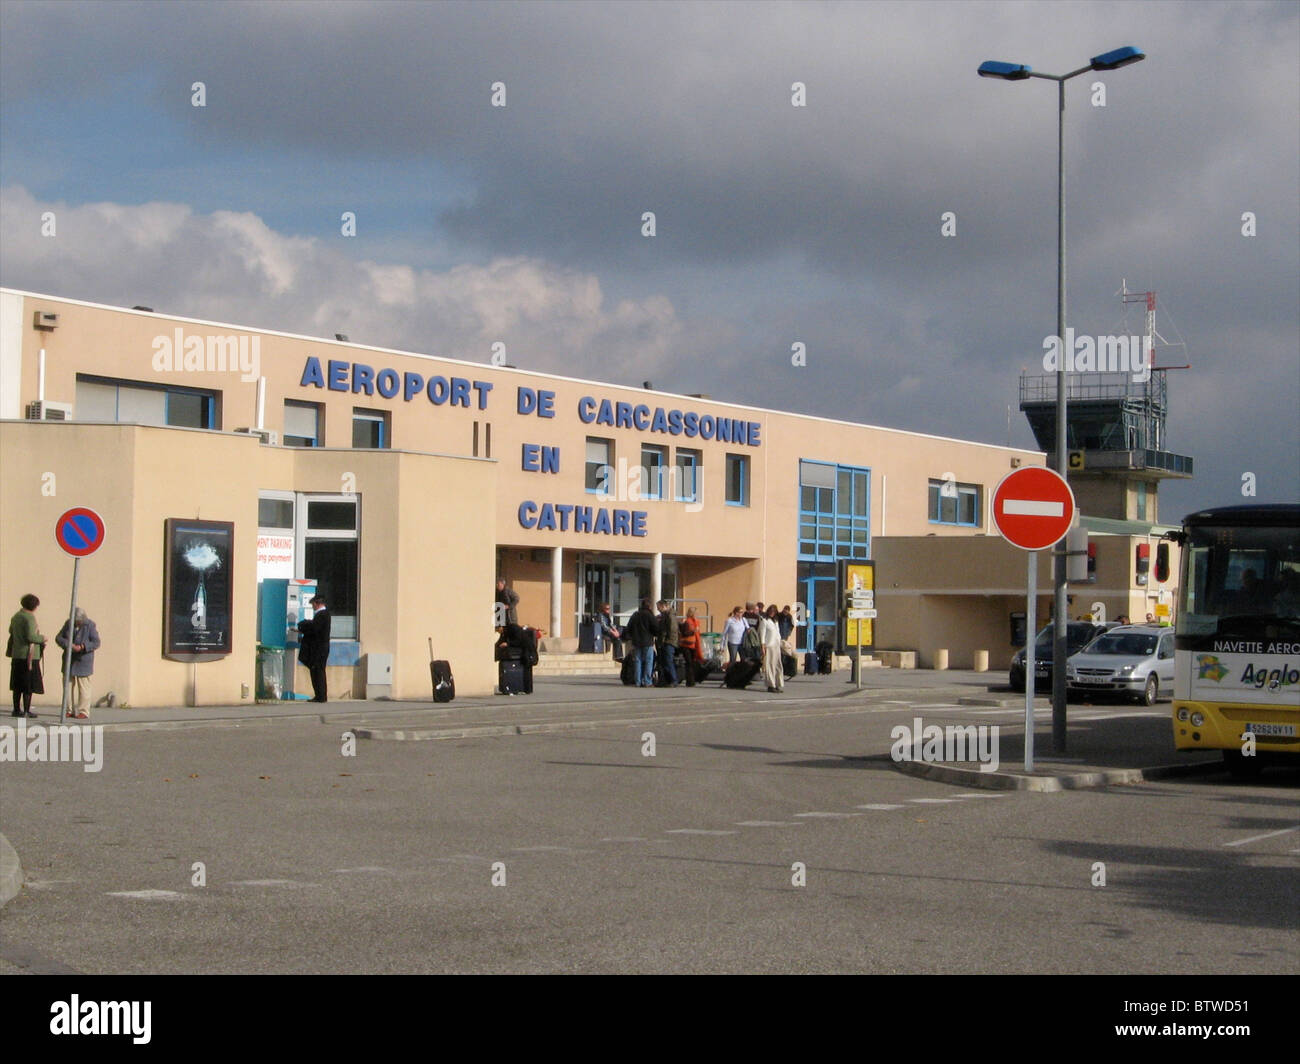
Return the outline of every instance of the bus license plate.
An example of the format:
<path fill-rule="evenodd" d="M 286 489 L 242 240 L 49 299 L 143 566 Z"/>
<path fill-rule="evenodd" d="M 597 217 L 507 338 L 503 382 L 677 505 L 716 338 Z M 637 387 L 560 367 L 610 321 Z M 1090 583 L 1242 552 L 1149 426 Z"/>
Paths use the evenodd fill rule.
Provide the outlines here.
<path fill-rule="evenodd" d="M 1260 723 L 1246 723 L 1244 730 L 1258 735 L 1265 736 L 1296 737 L 1296 725 L 1287 725 Z"/>

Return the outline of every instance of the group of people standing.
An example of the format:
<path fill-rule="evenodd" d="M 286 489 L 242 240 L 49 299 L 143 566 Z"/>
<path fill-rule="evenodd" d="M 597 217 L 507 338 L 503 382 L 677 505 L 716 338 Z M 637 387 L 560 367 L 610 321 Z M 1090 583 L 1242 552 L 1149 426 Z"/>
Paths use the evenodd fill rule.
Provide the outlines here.
<path fill-rule="evenodd" d="M 663 684 L 673 686 L 683 681 L 689 686 L 694 686 L 698 666 L 703 660 L 700 624 L 694 607 L 688 608 L 685 618 L 679 622 L 667 600 L 660 600 L 655 611 L 649 599 L 644 599 L 621 630 L 614 623 L 608 602 L 602 604 L 595 618 L 603 637 L 612 643 L 615 660 L 620 660 L 623 640 L 628 642 L 633 664 L 633 686 L 653 687 L 655 665 L 657 660 Z M 676 657 L 678 649 L 684 654 L 686 676 L 677 676 Z"/>
<path fill-rule="evenodd" d="M 784 677 L 783 656 L 794 657 L 793 634 L 797 624 L 789 604 L 780 609 L 775 604 L 765 605 L 761 602 L 747 602 L 743 608 L 738 605 L 734 607 L 724 626 L 723 637 L 728 649 L 728 666 L 740 661 L 749 660 L 760 661 L 768 692 L 784 692 Z"/>
<path fill-rule="evenodd" d="M 10 660 L 10 688 L 13 699 L 12 717 L 38 718 L 38 714 L 31 709 L 32 695 L 44 693 L 42 661 L 47 639 L 40 631 L 36 616 L 40 601 L 35 594 L 25 594 L 20 601 L 20 609 L 10 620 L 6 653 Z M 94 653 L 102 645 L 96 625 L 79 606 L 70 621 L 65 621 L 54 641 L 66 652 L 62 659 L 70 681 L 72 715 L 79 719 L 88 720 L 92 694 L 91 681 L 94 669 Z"/>

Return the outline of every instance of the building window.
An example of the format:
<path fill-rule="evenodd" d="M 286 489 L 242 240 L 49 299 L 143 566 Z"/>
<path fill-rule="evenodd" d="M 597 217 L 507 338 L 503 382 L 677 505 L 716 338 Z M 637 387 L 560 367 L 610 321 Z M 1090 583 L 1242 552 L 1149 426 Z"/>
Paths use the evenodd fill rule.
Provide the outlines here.
<path fill-rule="evenodd" d="M 148 425 L 214 429 L 218 428 L 217 407 L 218 392 L 207 390 L 155 385 L 77 375 L 74 414 L 77 420 L 135 423 Z"/>
<path fill-rule="evenodd" d="M 640 495 L 643 500 L 658 500 L 664 497 L 664 481 L 667 459 L 667 449 L 661 446 L 651 445 L 642 445 L 641 458 L 641 482 Z"/>
<path fill-rule="evenodd" d="M 322 411 L 319 404 L 290 400 L 285 400 L 283 441 L 284 446 L 311 447 L 322 447 L 321 418 Z"/>
<path fill-rule="evenodd" d="M 749 457 L 744 455 L 727 454 L 725 460 L 725 501 L 727 505 L 748 506 L 750 501 Z"/>
<path fill-rule="evenodd" d="M 359 565 L 359 497 L 355 495 L 334 495 L 298 494 L 297 499 L 299 549 L 295 550 L 296 578 L 315 580 L 319 594 L 324 596 L 331 613 L 331 634 L 334 639 L 358 639 Z"/>
<path fill-rule="evenodd" d="M 1147 521 L 1147 483 L 1139 481 L 1136 485 L 1136 508 L 1135 519 L 1139 521 Z"/>
<path fill-rule="evenodd" d="M 870 556 L 870 469 L 801 459 L 799 467 L 800 489 L 799 536 L 799 558 L 806 561 L 844 559 L 868 560 Z"/>
<path fill-rule="evenodd" d="M 929 498 L 928 515 L 930 523 L 957 525 L 967 527 L 978 527 L 981 523 L 981 486 L 972 484 L 961 484 L 945 479 L 941 480 L 931 479 L 928 485 Z"/>
<path fill-rule="evenodd" d="M 360 449 L 384 449 L 390 447 L 390 417 L 387 412 L 360 408 L 353 408 L 353 424 L 352 447 Z"/>
<path fill-rule="evenodd" d="M 678 502 L 699 502 L 699 474 L 701 459 L 701 451 L 678 448 L 675 455 L 676 483 L 675 497 Z"/>
<path fill-rule="evenodd" d="M 613 440 L 587 437 L 586 445 L 585 492 L 606 495 L 610 494 L 613 460 Z"/>

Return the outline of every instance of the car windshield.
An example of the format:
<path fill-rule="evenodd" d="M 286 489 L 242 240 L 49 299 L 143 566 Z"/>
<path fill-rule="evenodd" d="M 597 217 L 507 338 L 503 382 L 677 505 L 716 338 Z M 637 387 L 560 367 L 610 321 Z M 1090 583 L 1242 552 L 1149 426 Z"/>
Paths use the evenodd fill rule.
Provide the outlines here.
<path fill-rule="evenodd" d="M 1067 647 L 1072 654 L 1087 644 L 1095 634 L 1096 630 L 1092 624 L 1084 623 L 1070 623 L 1067 627 Z M 1054 636 L 1053 626 L 1049 625 L 1040 632 L 1035 642 L 1036 649 L 1052 647 Z"/>
<path fill-rule="evenodd" d="M 1099 637 L 1087 647 L 1087 653 L 1092 654 L 1148 657 L 1156 651 L 1158 636 L 1136 633 L 1109 633 Z"/>

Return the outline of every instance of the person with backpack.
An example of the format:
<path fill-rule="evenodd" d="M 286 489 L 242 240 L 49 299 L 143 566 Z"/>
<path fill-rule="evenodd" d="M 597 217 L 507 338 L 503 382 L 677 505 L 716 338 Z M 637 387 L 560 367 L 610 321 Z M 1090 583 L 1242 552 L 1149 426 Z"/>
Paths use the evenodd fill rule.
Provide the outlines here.
<path fill-rule="evenodd" d="M 643 598 L 639 609 L 633 613 L 624 629 L 624 635 L 630 644 L 633 661 L 633 685 L 640 687 L 653 687 L 654 649 L 658 625 L 649 600 Z"/>
<path fill-rule="evenodd" d="M 694 686 L 700 666 L 703 662 L 702 643 L 700 636 L 700 627 L 695 608 L 691 606 L 679 627 L 679 645 L 685 657 L 687 686 Z"/>

